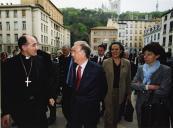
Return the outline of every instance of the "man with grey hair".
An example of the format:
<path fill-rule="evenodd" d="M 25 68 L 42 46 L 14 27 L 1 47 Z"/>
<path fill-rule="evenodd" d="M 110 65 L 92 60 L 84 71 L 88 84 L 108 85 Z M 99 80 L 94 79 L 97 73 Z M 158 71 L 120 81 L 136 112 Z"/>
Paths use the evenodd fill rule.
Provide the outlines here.
<path fill-rule="evenodd" d="M 77 65 L 74 69 L 74 76 L 73 91 L 71 101 L 71 113 L 70 128 L 83 128 L 81 127 L 88 128 L 96 128 L 99 118 L 99 113 L 100 101 L 103 100 L 107 92 L 107 84 L 105 74 L 103 68 L 95 63 L 89 60 L 91 50 L 90 49 L 89 45 L 84 41 L 77 41 L 72 48 L 72 56 L 74 60 L 74 61 Z"/>

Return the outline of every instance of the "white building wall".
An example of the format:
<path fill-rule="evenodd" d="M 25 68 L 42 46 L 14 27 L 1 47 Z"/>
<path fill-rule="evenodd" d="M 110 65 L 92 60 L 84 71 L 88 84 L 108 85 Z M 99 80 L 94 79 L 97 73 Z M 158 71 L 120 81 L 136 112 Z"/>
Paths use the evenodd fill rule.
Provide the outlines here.
<path fill-rule="evenodd" d="M 1 47 L 0 51 L 7 51 L 7 47 L 9 46 L 12 48 L 11 51 L 12 52 L 17 45 L 17 41 L 15 41 L 15 34 L 18 34 L 18 39 L 22 34 L 27 33 L 25 34 L 35 35 L 38 39 L 40 46 L 41 49 L 44 48 L 43 50 L 50 52 L 54 52 L 62 46 L 64 42 L 64 27 L 50 18 L 50 16 L 41 9 L 38 7 L 34 5 L 30 6 L 29 5 L 23 6 L 24 5 L 18 6 L 12 5 L 9 7 L 11 5 L 6 6 L 4 6 L 4 4 L 2 9 L 0 5 L 0 9 L 1 15 L 0 21 L 2 25 L 2 30 L 0 30 L 0 34 L 2 35 L 2 41 L 0 45 Z M 26 30 L 22 30 L 22 22 L 25 21 L 26 21 Z M 6 22 L 9 22 L 10 24 L 10 29 L 8 32 L 6 26 Z M 17 22 L 18 24 L 17 30 L 14 30 L 14 22 Z M 22 17 L 22 10 L 26 10 L 26 16 L 24 17 Z M 10 43 L 7 43 L 7 34 L 10 34 Z M 6 10 L 9 10 L 9 18 L 6 18 Z M 17 10 L 17 16 L 15 19 L 14 14 L 14 10 Z M 58 27 L 59 25 L 59 30 L 55 29 L 54 25 L 55 23 Z M 45 18 L 45 20 L 42 19 L 42 14 L 44 14 Z M 41 24 L 43 24 L 43 30 L 41 30 Z M 44 26 L 46 26 L 46 30 L 44 30 Z M 43 37 L 43 39 L 41 39 L 41 34 Z M 51 34 L 51 31 L 53 31 L 53 34 Z M 44 38 L 45 36 L 46 40 Z"/>
<path fill-rule="evenodd" d="M 170 32 L 170 23 L 173 22 L 173 9 L 169 11 L 170 12 L 162 16 L 162 20 L 161 35 L 160 44 L 164 47 L 166 52 L 168 52 L 170 49 L 172 53 L 172 57 L 173 55 L 173 32 Z M 169 42 L 169 36 L 172 36 L 172 42 Z M 164 25 L 166 25 L 166 32 L 164 29 Z M 167 16 L 167 18 L 165 21 L 165 16 Z M 165 44 L 164 42 L 163 38 L 164 39 L 165 37 Z M 171 45 L 168 44 L 171 43 Z"/>

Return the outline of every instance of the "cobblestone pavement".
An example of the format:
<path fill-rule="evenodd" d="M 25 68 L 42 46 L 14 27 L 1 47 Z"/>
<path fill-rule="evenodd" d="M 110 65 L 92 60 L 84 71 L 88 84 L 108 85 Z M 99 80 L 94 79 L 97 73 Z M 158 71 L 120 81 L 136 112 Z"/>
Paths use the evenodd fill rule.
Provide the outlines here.
<path fill-rule="evenodd" d="M 52 125 L 48 127 L 50 128 L 65 128 L 65 125 L 66 123 L 62 113 L 62 109 L 60 108 L 61 107 L 57 108 L 57 117 L 56 122 Z M 136 114 L 134 112 L 134 118 L 133 122 L 128 122 L 124 120 L 123 120 L 118 124 L 118 128 L 137 128 Z M 103 120 L 101 117 L 99 124 L 98 123 L 98 128 L 104 128 L 103 124 Z"/>

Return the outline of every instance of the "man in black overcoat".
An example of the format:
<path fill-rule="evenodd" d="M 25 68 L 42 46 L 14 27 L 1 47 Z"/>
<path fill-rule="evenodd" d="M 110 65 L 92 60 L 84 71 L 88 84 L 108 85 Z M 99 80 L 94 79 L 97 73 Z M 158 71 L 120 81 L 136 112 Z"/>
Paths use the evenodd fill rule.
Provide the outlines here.
<path fill-rule="evenodd" d="M 50 86 L 51 73 L 49 69 L 51 69 L 51 61 L 48 56 L 46 57 L 41 55 L 37 55 L 37 40 L 33 36 L 29 35 L 22 35 L 18 41 L 18 45 L 21 51 L 19 54 L 9 59 L 6 63 L 5 76 L 5 80 L 2 89 L 3 93 L 2 98 L 2 112 L 3 114 L 1 122 L 3 127 L 8 127 L 10 124 L 10 117 L 14 120 L 18 127 L 19 128 L 48 128 L 47 121 L 46 113 L 47 109 L 47 105 L 48 103 L 52 105 L 54 104 L 52 89 L 51 84 Z"/>

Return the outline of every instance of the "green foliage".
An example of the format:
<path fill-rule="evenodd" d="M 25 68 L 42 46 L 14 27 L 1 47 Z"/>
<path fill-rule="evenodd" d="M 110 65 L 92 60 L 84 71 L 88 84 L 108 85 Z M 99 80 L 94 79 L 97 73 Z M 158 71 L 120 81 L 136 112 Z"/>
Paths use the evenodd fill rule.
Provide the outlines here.
<path fill-rule="evenodd" d="M 114 17 L 117 18 L 117 14 L 116 14 L 112 12 L 103 12 L 103 10 L 101 9 L 95 10 L 82 9 L 68 8 L 61 9 L 61 10 L 64 16 L 64 25 L 71 30 L 71 42 L 73 43 L 78 40 L 84 40 L 88 42 L 89 42 L 89 40 L 90 28 L 98 26 L 106 26 L 108 18 Z M 131 12 L 127 11 L 127 12 L 120 14 L 119 17 L 120 20 L 139 20 L 137 19 L 143 20 L 147 17 L 148 19 L 162 17 L 160 16 L 164 13 L 162 12 L 153 12 L 149 13 Z"/>

